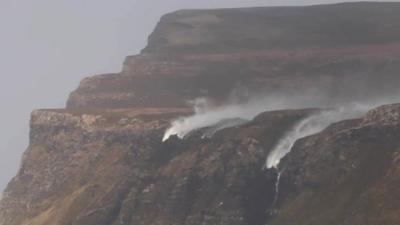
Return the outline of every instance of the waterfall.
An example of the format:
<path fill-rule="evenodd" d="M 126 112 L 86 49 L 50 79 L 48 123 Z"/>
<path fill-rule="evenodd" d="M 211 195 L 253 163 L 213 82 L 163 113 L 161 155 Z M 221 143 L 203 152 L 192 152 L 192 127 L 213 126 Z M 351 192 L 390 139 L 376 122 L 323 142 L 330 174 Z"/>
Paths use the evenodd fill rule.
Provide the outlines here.
<path fill-rule="evenodd" d="M 273 205 L 274 207 L 277 203 L 279 195 L 279 187 L 281 175 L 281 172 L 278 172 L 277 177 L 277 179 L 275 185 L 275 195 L 273 203 Z"/>
<path fill-rule="evenodd" d="M 326 114 L 332 114 L 327 112 L 316 114 L 304 119 L 294 126 L 291 131 L 290 131 L 280 140 L 276 146 L 270 153 L 267 158 L 266 167 L 269 168 L 277 168 L 279 164 L 281 159 L 288 153 L 289 153 L 293 146 L 295 142 L 299 139 L 310 135 L 318 132 L 322 130 L 329 125 L 332 121 L 331 119 L 327 119 L 328 115 Z"/>
<path fill-rule="evenodd" d="M 343 107 L 338 109 L 332 110 L 327 110 L 310 116 L 302 120 L 298 123 L 282 138 L 280 140 L 273 150 L 269 154 L 266 161 L 266 165 L 265 165 L 267 169 L 274 168 L 278 169 L 278 166 L 282 158 L 290 152 L 294 145 L 296 141 L 300 139 L 322 131 L 331 124 L 339 121 L 356 117 L 362 115 L 366 110 L 362 107 Z"/>

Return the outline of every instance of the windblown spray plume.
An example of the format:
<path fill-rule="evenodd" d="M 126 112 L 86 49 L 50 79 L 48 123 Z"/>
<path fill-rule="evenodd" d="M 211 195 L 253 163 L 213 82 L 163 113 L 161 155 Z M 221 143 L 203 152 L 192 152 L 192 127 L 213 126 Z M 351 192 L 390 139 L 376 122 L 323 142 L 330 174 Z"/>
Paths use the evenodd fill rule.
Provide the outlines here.
<path fill-rule="evenodd" d="M 280 140 L 274 149 L 270 153 L 266 161 L 266 168 L 277 168 L 281 160 L 284 156 L 290 152 L 296 141 L 307 136 L 317 133 L 323 130 L 331 124 L 343 120 L 353 118 L 360 116 L 367 111 L 371 107 L 364 105 L 351 105 L 347 106 L 344 106 L 337 109 L 327 110 L 314 114 L 302 120 L 298 123 L 284 136 Z"/>
<path fill-rule="evenodd" d="M 223 120 L 230 119 L 235 119 L 250 120 L 262 112 L 280 109 L 287 109 L 292 107 L 299 108 L 310 104 L 306 104 L 306 97 L 297 97 L 289 98 L 285 96 L 274 95 L 269 97 L 255 97 L 250 101 L 242 103 L 233 103 L 217 107 L 212 106 L 207 99 L 203 98 L 196 99 L 194 102 L 194 108 L 195 114 L 191 116 L 179 118 L 173 121 L 170 128 L 164 133 L 163 141 L 165 141 L 171 136 L 175 135 L 180 138 L 184 138 L 189 133 L 194 130 L 206 127 L 212 126 Z M 221 129 L 229 127 L 230 126 L 221 126 Z M 232 123 L 233 126 L 238 124 Z"/>
<path fill-rule="evenodd" d="M 296 138 L 308 135 L 319 131 L 334 122 L 344 119 L 362 115 L 362 113 L 366 111 L 375 105 L 379 105 L 381 101 L 374 103 L 348 103 L 340 105 L 335 105 L 328 101 L 326 96 L 321 95 L 317 96 L 302 95 L 294 96 L 276 94 L 265 97 L 255 97 L 250 101 L 242 103 L 236 103 L 228 104 L 224 106 L 214 107 L 204 98 L 200 98 L 194 101 L 194 108 L 195 114 L 191 116 L 179 118 L 173 121 L 169 129 L 167 129 L 163 137 L 163 141 L 166 141 L 169 137 L 175 135 L 182 139 L 192 131 L 198 129 L 212 126 L 224 120 L 231 119 L 235 119 L 250 120 L 262 112 L 285 109 L 294 109 L 314 107 L 334 107 L 338 110 L 328 111 L 301 122 L 304 124 L 299 124 L 298 131 L 292 131 L 299 135 L 290 135 Z M 229 124 L 225 126 L 221 126 L 221 129 L 229 127 Z M 239 125 L 232 122 L 231 126 Z M 279 147 L 284 149 L 284 146 Z"/>

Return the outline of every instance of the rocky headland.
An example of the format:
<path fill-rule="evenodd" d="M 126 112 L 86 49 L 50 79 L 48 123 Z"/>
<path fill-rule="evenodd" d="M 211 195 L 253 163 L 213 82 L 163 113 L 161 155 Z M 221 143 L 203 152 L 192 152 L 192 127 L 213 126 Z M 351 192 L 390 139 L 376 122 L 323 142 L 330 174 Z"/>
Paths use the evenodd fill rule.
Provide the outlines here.
<path fill-rule="evenodd" d="M 400 81 L 400 3 L 368 3 L 367 2 L 301 7 L 280 7 L 204 10 L 182 10 L 163 16 L 141 54 L 127 57 L 120 73 L 87 77 L 70 96 L 65 109 L 48 109 L 36 110 L 32 113 L 30 127 L 30 144 L 23 157 L 19 172 L 9 184 L 0 203 L 0 225 L 294 225 L 400 225 L 400 104 L 387 104 L 398 97 Z M 234 99 L 237 105 L 250 100 L 255 96 L 268 96 L 277 94 L 289 97 L 302 95 L 315 101 L 317 108 L 303 107 L 285 108 L 262 112 L 253 118 L 228 126 L 220 123 L 194 130 L 182 139 L 173 135 L 163 142 L 163 136 L 174 119 L 195 114 L 190 102 L 197 98 L 207 98 L 215 108 L 223 108 L 225 103 Z M 266 160 L 282 139 L 295 127 L 306 119 L 339 105 L 353 105 L 358 102 L 384 105 L 370 108 L 358 116 L 333 122 L 321 130 L 295 140 L 288 153 L 276 167 L 266 168 Z"/>

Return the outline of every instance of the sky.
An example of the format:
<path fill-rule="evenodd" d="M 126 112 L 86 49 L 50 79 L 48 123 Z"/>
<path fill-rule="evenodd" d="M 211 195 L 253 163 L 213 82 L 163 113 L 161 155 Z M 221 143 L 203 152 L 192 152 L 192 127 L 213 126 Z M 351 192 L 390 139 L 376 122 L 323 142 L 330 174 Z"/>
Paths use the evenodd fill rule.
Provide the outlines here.
<path fill-rule="evenodd" d="M 0 0 L 0 105 L 0 192 L 12 177 L 16 174 L 22 154 L 28 145 L 29 123 L 29 116 L 32 109 L 45 108 L 64 108 L 68 94 L 78 86 L 80 80 L 88 76 L 105 73 L 120 71 L 124 58 L 129 55 L 137 54 L 146 44 L 148 36 L 154 28 L 161 15 L 176 10 L 186 8 L 224 8 L 277 5 L 303 5 L 332 3 L 340 1 L 318 0 L 216 0 L 97 0 Z"/>

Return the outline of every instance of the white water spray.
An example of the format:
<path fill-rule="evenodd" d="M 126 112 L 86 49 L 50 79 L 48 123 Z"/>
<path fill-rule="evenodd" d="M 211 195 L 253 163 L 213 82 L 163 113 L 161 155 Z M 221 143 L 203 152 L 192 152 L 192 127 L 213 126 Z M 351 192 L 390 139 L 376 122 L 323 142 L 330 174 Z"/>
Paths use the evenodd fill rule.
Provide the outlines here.
<path fill-rule="evenodd" d="M 277 168 L 282 158 L 291 151 L 292 148 L 296 141 L 300 139 L 322 131 L 331 124 L 342 120 L 359 117 L 367 111 L 371 106 L 355 104 L 343 107 L 333 110 L 329 110 L 314 114 L 302 120 L 298 123 L 281 139 L 273 150 L 269 154 L 266 161 L 266 168 Z"/>
<path fill-rule="evenodd" d="M 274 210 L 273 209 L 272 213 L 277 213 L 274 208 L 275 208 L 278 201 L 279 195 L 279 190 L 281 174 L 279 170 L 278 166 L 282 158 L 290 152 L 293 146 L 297 140 L 310 135 L 320 132 L 331 124 L 338 121 L 355 117 L 357 117 L 362 114 L 369 109 L 369 106 L 363 105 L 351 105 L 353 106 L 342 107 L 338 109 L 334 110 L 329 110 L 314 114 L 302 120 L 294 126 L 292 130 L 285 135 L 278 143 L 274 149 L 270 153 L 266 161 L 266 168 L 268 169 L 275 168 L 278 172 L 276 181 L 275 186 L 275 194 L 272 206 Z"/>
<path fill-rule="evenodd" d="M 285 108 L 289 105 L 293 105 L 285 101 L 268 98 L 257 99 L 253 101 L 240 104 L 233 104 L 220 107 L 211 107 L 203 97 L 194 101 L 195 103 L 194 110 L 195 108 L 195 114 L 191 116 L 179 118 L 171 123 L 171 127 L 164 133 L 163 141 L 165 141 L 171 136 L 176 135 L 180 138 L 183 138 L 192 131 L 201 128 L 212 126 L 226 119 L 234 119 L 251 120 L 260 113 L 266 111 Z M 229 124 L 225 124 L 222 128 L 228 128 Z M 231 127 L 237 125 L 236 123 L 231 123 Z"/>
<path fill-rule="evenodd" d="M 179 118 L 172 122 L 170 128 L 167 129 L 162 140 L 165 141 L 171 136 L 175 135 L 182 139 L 192 131 L 198 129 L 212 126 L 226 119 L 234 119 L 251 120 L 262 112 L 275 110 L 308 108 L 323 107 L 332 107 L 339 104 L 330 102 L 328 98 L 322 94 L 313 96 L 305 95 L 292 96 L 276 94 L 271 96 L 253 97 L 250 101 L 243 103 L 236 103 L 228 104 L 224 106 L 214 107 L 210 104 L 208 100 L 204 98 L 200 98 L 193 101 L 194 105 L 195 114 L 191 116 Z M 328 111 L 311 117 L 299 123 L 289 135 L 280 142 L 280 144 L 276 147 L 282 149 L 274 151 L 275 156 L 271 156 L 269 165 L 273 167 L 276 166 L 282 156 L 281 152 L 285 155 L 295 141 L 300 138 L 317 132 L 323 129 L 331 123 L 344 119 L 362 115 L 366 111 L 375 106 L 390 102 L 388 99 L 380 99 L 373 103 L 371 102 L 367 104 L 361 103 L 348 102 L 337 110 Z M 227 123 L 224 124 L 223 128 L 228 128 Z M 230 125 L 235 127 L 235 122 Z"/>
<path fill-rule="evenodd" d="M 313 107 L 320 105 L 321 99 L 308 96 L 289 96 L 276 94 L 269 96 L 255 97 L 250 101 L 243 103 L 232 103 L 224 106 L 214 107 L 204 98 L 200 98 L 193 101 L 194 105 L 195 114 L 191 116 L 179 118 L 172 122 L 171 127 L 164 133 L 163 141 L 166 141 L 171 136 L 176 135 L 180 138 L 183 138 L 192 131 L 198 129 L 212 126 L 226 119 L 235 119 L 250 120 L 262 112 L 283 109 L 289 109 Z"/>
<path fill-rule="evenodd" d="M 187 117 L 178 118 L 178 119 L 172 122 L 171 126 L 165 133 L 163 137 L 163 141 L 166 141 L 171 136 L 176 135 L 180 138 L 183 138 L 192 131 L 201 128 L 212 126 L 222 121 L 229 119 L 235 119 L 250 120 L 259 113 L 259 109 L 249 110 L 247 108 L 240 105 L 232 105 L 225 107 L 208 110 L 195 107 L 195 115 Z M 220 129 L 226 128 L 238 125 L 239 123 L 231 122 L 233 123 L 225 123 L 221 125 Z"/>

